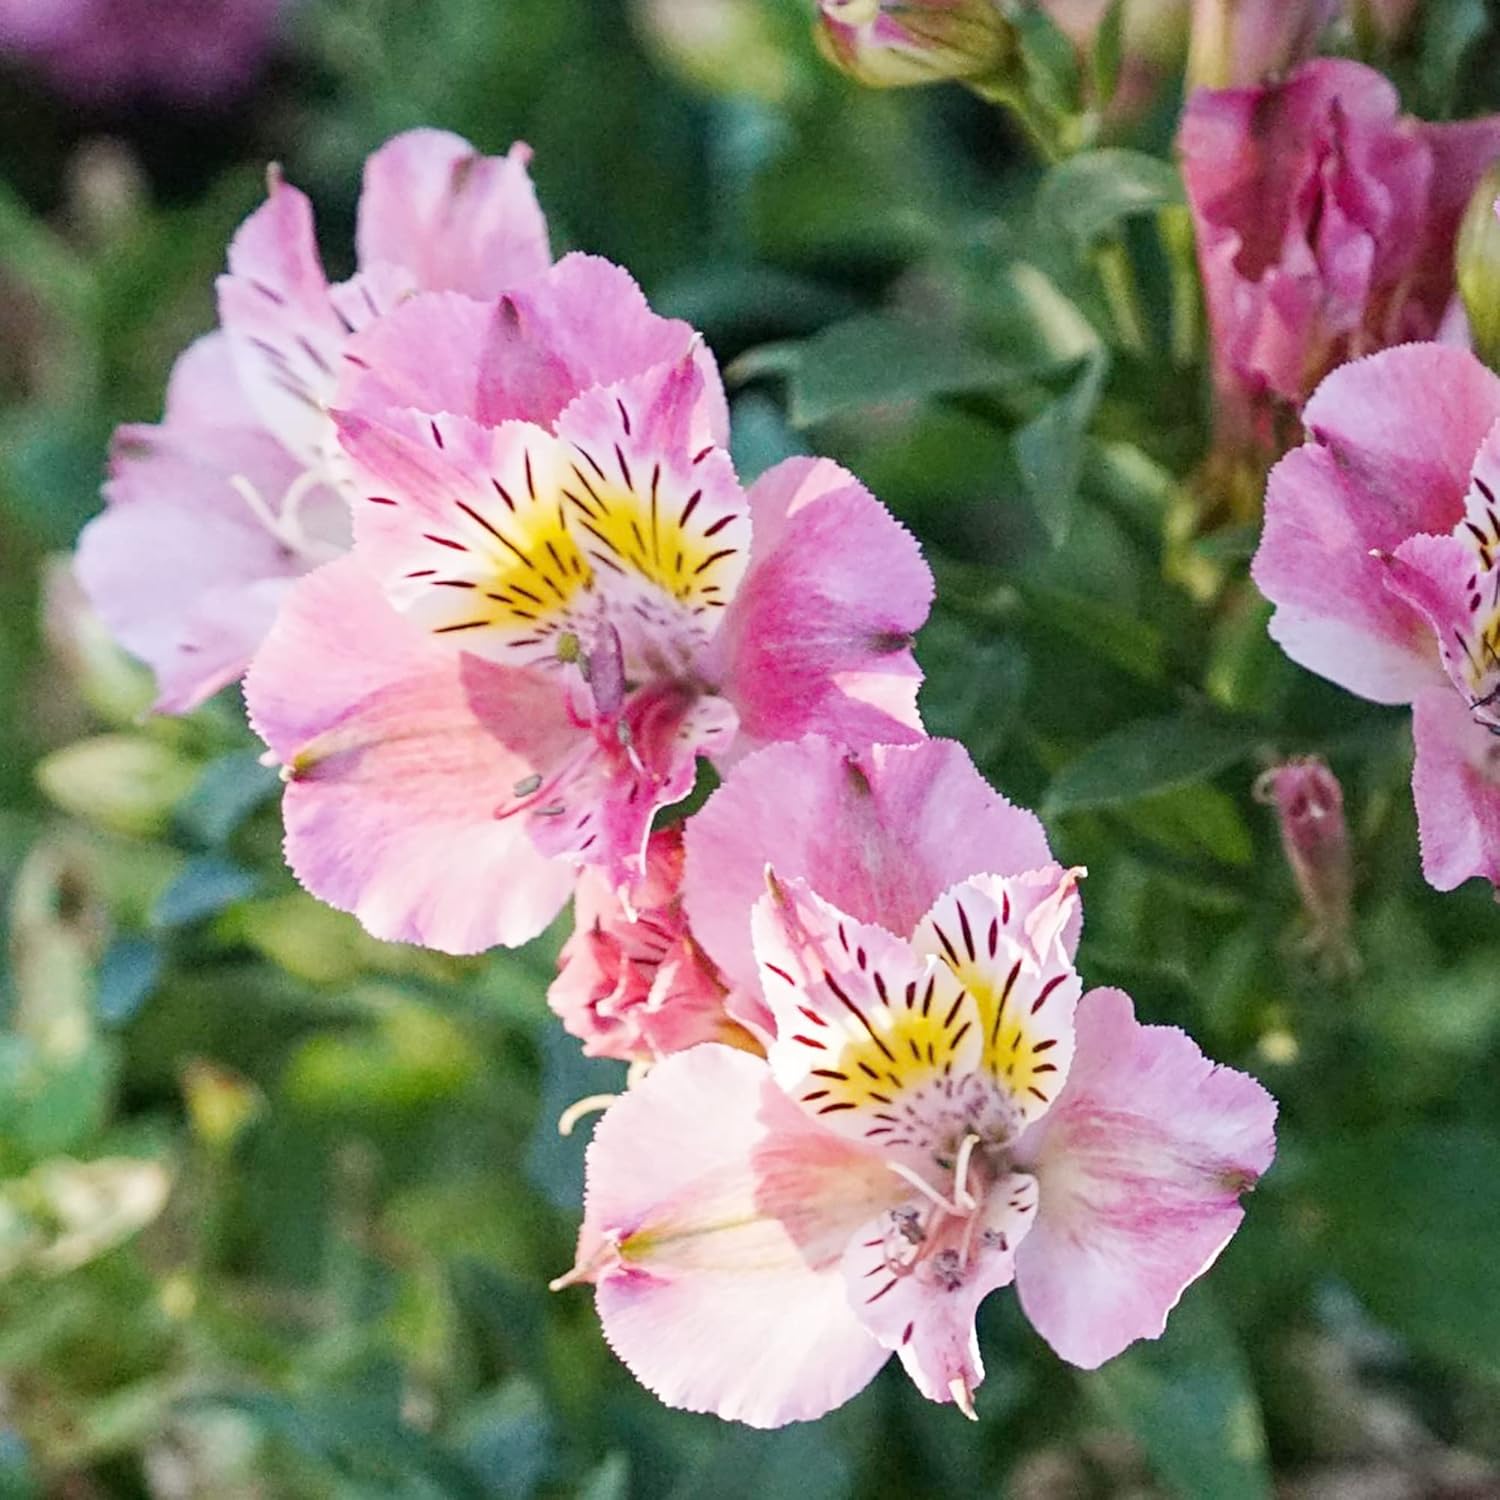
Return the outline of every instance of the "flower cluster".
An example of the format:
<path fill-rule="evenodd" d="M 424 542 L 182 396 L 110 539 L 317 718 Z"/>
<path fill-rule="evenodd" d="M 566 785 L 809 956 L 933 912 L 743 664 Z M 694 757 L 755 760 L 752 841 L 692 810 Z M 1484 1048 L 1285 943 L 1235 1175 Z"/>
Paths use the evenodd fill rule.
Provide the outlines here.
<path fill-rule="evenodd" d="M 628 1365 L 669 1403 L 763 1426 L 814 1417 L 852 1396 L 895 1351 L 921 1391 L 970 1413 L 983 1372 L 973 1322 L 982 1298 L 1013 1281 L 1031 1323 L 1064 1359 L 1089 1367 L 1162 1330 L 1169 1310 L 1236 1230 L 1240 1199 L 1271 1163 L 1275 1106 L 1257 1082 L 1210 1063 L 1180 1030 L 1141 1025 L 1123 992 L 1085 989 L 1076 968 L 1082 872 L 1055 863 L 1039 821 L 990 790 L 959 745 L 924 736 L 911 643 L 931 604 L 932 577 L 913 539 L 854 477 L 826 459 L 793 458 L 743 487 L 728 453 L 728 410 L 714 356 L 690 326 L 655 314 L 624 270 L 586 254 L 553 261 L 522 148 L 487 159 L 451 135 L 419 130 L 371 157 L 359 209 L 357 275 L 331 286 L 318 259 L 308 201 L 273 171 L 268 199 L 236 235 L 219 289 L 220 328 L 182 356 L 161 423 L 117 435 L 104 512 L 83 535 L 77 571 L 98 612 L 157 676 L 159 709 L 183 712 L 242 675 L 251 723 L 283 770 L 287 860 L 309 890 L 383 936 L 461 954 L 530 940 L 573 898 L 575 922 L 549 1001 L 586 1051 L 639 1065 L 595 1131 L 576 1269 L 559 1281 L 592 1281 L 606 1336 Z M 694 788 L 704 759 L 723 781 L 685 825 L 660 818 Z"/>

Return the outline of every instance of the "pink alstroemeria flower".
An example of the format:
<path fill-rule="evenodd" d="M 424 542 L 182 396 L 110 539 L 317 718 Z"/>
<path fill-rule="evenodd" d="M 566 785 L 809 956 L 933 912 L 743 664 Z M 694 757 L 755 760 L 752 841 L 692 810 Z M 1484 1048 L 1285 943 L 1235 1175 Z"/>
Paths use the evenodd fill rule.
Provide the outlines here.
<path fill-rule="evenodd" d="M 895 1351 L 924 1395 L 973 1413 L 972 1397 L 983 1376 L 973 1318 L 987 1293 L 1014 1281 L 1027 1317 L 1066 1360 L 1093 1368 L 1138 1338 L 1158 1336 L 1183 1289 L 1211 1265 L 1243 1217 L 1238 1199 L 1271 1164 L 1275 1104 L 1252 1078 L 1211 1064 L 1181 1031 L 1137 1024 L 1128 996 L 1110 989 L 1083 994 L 1070 954 L 1078 923 L 1077 873 L 1049 865 L 1018 875 L 974 874 L 945 890 L 910 929 L 857 919 L 801 881 L 766 869 L 748 932 L 773 1030 L 766 1060 L 709 1043 L 666 1058 L 604 1115 L 589 1149 L 585 1215 L 575 1270 L 559 1281 L 593 1280 L 606 1339 L 635 1374 L 669 1404 L 766 1427 L 815 1418 L 855 1395 Z M 957 783 L 957 767 L 918 746 L 866 762 L 883 783 L 882 758 L 911 797 L 926 772 L 932 812 L 943 818 L 942 782 Z M 930 878 L 943 823 L 918 840 L 910 887 L 893 865 L 845 879 L 902 907 Z M 822 830 L 857 870 L 864 862 L 855 830 L 883 822 L 870 791 L 855 792 L 868 800 L 852 826 Z M 768 781 L 800 746 L 767 750 L 733 774 Z M 1030 851 L 1028 816 L 994 801 Z M 1002 863 L 1027 854 L 998 842 L 991 852 Z"/>
<path fill-rule="evenodd" d="M 1344 361 L 1408 340 L 1436 338 L 1454 296 L 1453 246 L 1468 198 L 1500 148 L 1500 117 L 1437 126 L 1399 115 L 1397 91 L 1381 74 L 1354 62 L 1326 59 L 1307 63 L 1285 80 L 1258 87 L 1195 91 L 1184 113 L 1179 140 L 1211 323 L 1218 451 L 1226 459 L 1277 457 L 1295 430 L 1295 416 L 1324 375 Z"/>
<path fill-rule="evenodd" d="M 628 906 L 606 876 L 597 868 L 586 868 L 579 876 L 575 892 L 574 930 L 560 954 L 558 975 L 548 990 L 548 1002 L 567 1030 L 584 1043 L 584 1053 L 632 1062 L 652 1061 L 699 1043 L 717 1041 L 758 1050 L 754 1038 L 727 1013 L 728 986 L 691 935 L 682 906 L 683 845 L 681 824 L 652 834 L 646 848 L 643 875 L 630 890 Z"/>
<path fill-rule="evenodd" d="M 289 0 L 0 0 L 0 49 L 37 62 L 61 88 L 80 99 L 111 101 L 146 94 L 190 104 L 219 102 L 242 92 L 250 83 L 271 45 L 279 17 L 291 8 Z"/>
<path fill-rule="evenodd" d="M 1270 633 L 1294 660 L 1351 691 L 1380 703 L 1413 705 L 1416 758 L 1413 780 L 1426 879 L 1440 891 L 1477 875 L 1500 885 L 1500 505 L 1500 380 L 1466 350 L 1431 344 L 1395 348 L 1338 369 L 1322 385 L 1304 411 L 1310 441 L 1284 458 L 1269 477 L 1264 533 L 1251 572 L 1262 593 L 1276 606 Z"/>
<path fill-rule="evenodd" d="M 742 491 L 725 448 L 727 421 L 714 361 L 686 326 L 630 312 L 616 267 L 570 257 L 535 289 L 488 304 L 458 297 L 417 297 L 356 341 L 339 429 L 357 486 L 355 568 L 333 567 L 296 590 L 246 681 L 252 721 L 287 768 L 287 856 L 313 893 L 356 914 L 377 935 L 461 952 L 529 939 L 559 907 L 578 867 L 597 864 L 616 887 L 636 880 L 653 815 L 691 790 L 700 753 L 723 766 L 755 746 L 819 730 L 859 744 L 919 736 L 911 639 L 931 604 L 932 580 L 913 540 L 857 481 L 829 461 L 789 459 Z M 379 631 L 403 643 L 384 666 L 367 652 L 351 675 L 352 622 L 370 619 L 382 600 L 398 619 Z M 482 867 L 456 868 L 452 841 L 475 841 L 488 851 Z M 488 745 L 487 753 L 454 763 L 446 742 L 455 732 Z M 623 375 L 650 345 L 676 345 L 645 374 Z M 431 714 L 435 683 L 445 683 L 445 712 Z"/>
<path fill-rule="evenodd" d="M 348 548 L 346 475 L 329 410 L 351 333 L 417 288 L 454 289 L 487 296 L 541 276 L 550 263 L 546 228 L 527 173 L 528 148 L 518 145 L 505 157 L 485 158 L 455 135 L 420 129 L 394 138 L 367 161 L 357 229 L 360 272 L 349 282 L 330 287 L 319 259 L 309 201 L 272 171 L 268 201 L 245 222 L 230 245 L 228 274 L 219 281 L 220 328 L 185 351 L 172 375 L 162 424 L 123 426 L 116 434 L 105 493 L 108 508 L 80 536 L 77 569 L 90 601 L 123 646 L 150 665 L 157 678 L 159 711 L 185 712 L 242 675 L 291 580 Z"/>

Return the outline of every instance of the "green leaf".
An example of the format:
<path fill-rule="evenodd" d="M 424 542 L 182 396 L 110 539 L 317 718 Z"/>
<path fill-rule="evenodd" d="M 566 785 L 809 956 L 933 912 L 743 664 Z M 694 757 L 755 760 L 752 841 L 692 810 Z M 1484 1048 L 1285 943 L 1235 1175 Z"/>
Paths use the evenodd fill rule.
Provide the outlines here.
<path fill-rule="evenodd" d="M 594 1121 L 585 1119 L 568 1137 L 560 1135 L 556 1123 L 564 1111 L 579 1100 L 592 1095 L 618 1093 L 624 1089 L 624 1064 L 608 1059 L 585 1057 L 577 1041 L 553 1024 L 539 1037 L 543 1081 L 536 1128 L 525 1152 L 525 1174 L 555 1206 L 575 1213 L 583 1192 L 583 1157 Z"/>
<path fill-rule="evenodd" d="M 1088 357 L 1066 390 L 1014 435 L 1014 451 L 1026 490 L 1054 545 L 1061 545 L 1071 527 L 1078 488 L 1082 472 L 1088 430 L 1097 406 L 1108 366 L 1107 359 L 1101 354 Z"/>
<path fill-rule="evenodd" d="M 1160 629 L 1095 596 L 1025 581 L 1016 587 L 1034 624 L 1078 642 L 1081 647 L 1141 681 L 1154 684 L 1164 680 L 1166 645 Z"/>
<path fill-rule="evenodd" d="M 628 1500 L 630 1485 L 630 1464 L 627 1456 L 620 1452 L 612 1452 L 585 1478 L 580 1487 L 578 1500 Z"/>
<path fill-rule="evenodd" d="M 1083 1386 L 1102 1409 L 1137 1438 L 1161 1480 L 1183 1500 L 1262 1500 L 1272 1494 L 1262 1418 L 1239 1342 L 1215 1306 L 1209 1287 L 1193 1287 L 1169 1317 L 1165 1333 L 1158 1341 L 1142 1341 L 1098 1370 L 1080 1377 Z"/>
<path fill-rule="evenodd" d="M 460 1416 L 454 1436 L 468 1465 L 485 1483 L 487 1493 L 501 1500 L 530 1500 L 549 1467 L 552 1441 L 552 1421 L 536 1387 L 522 1377 L 514 1377 L 470 1407 Z"/>
<path fill-rule="evenodd" d="M 1013 23 L 1019 35 L 1022 63 L 1029 91 L 1044 108 L 1056 114 L 1069 115 L 1078 113 L 1080 106 L 1080 78 L 1077 55 L 1071 41 L 1043 9 L 1036 5 L 1028 4 L 1014 15 Z"/>
<path fill-rule="evenodd" d="M 1096 110 L 1104 111 L 1113 99 L 1118 86 L 1123 58 L 1124 36 L 1125 0 L 1112 0 L 1094 37 L 1092 60 L 1094 98 L 1093 105 Z"/>
<path fill-rule="evenodd" d="M 1248 755 L 1255 745 L 1242 726 L 1190 712 L 1175 716 L 1136 722 L 1108 735 L 1058 772 L 1045 797 L 1044 810 L 1051 815 L 1085 809 L 1114 806 L 1207 780 Z"/>
<path fill-rule="evenodd" d="M 177 878 L 162 893 L 153 906 L 150 919 L 154 928 L 169 928 L 189 925 L 209 918 L 253 894 L 259 885 L 259 877 L 231 861 L 217 855 L 205 855 L 189 861 Z"/>
<path fill-rule="evenodd" d="M 1037 192 L 1038 219 L 1063 231 L 1081 251 L 1127 219 L 1183 201 L 1183 185 L 1176 167 L 1158 158 L 1121 148 L 1109 148 L 1076 155 L 1052 169 Z"/>
<path fill-rule="evenodd" d="M 1026 656 L 1013 640 L 987 635 L 981 636 L 947 614 L 935 615 L 918 637 L 918 657 L 925 674 L 920 697 L 923 720 L 931 736 L 961 740 L 981 767 L 999 755 L 1020 711 L 1030 673 Z"/>
<path fill-rule="evenodd" d="M 671 1500 L 692 1500 L 711 1495 L 716 1500 L 761 1500 L 773 1496 L 796 1496 L 798 1500 L 844 1500 L 853 1493 L 853 1474 L 847 1458 L 834 1444 L 826 1427 L 801 1425 L 770 1432 L 749 1430 L 726 1425 L 718 1431 L 712 1450 L 672 1492 Z"/>
<path fill-rule="evenodd" d="M 1459 1126 L 1385 1126 L 1362 1135 L 1325 1141 L 1314 1150 L 1310 1166 L 1310 1201 L 1318 1205 L 1321 1244 L 1329 1262 L 1349 1283 L 1374 1315 L 1429 1355 L 1450 1362 L 1454 1368 L 1500 1379 L 1500 1299 L 1494 1295 L 1494 1252 L 1500 1241 L 1500 1138 L 1493 1131 Z"/>
<path fill-rule="evenodd" d="M 136 1015 L 159 983 L 163 966 L 162 950 L 156 943 L 141 937 L 123 937 L 114 941 L 105 952 L 99 964 L 95 997 L 95 1013 L 106 1026 L 122 1026 Z"/>
<path fill-rule="evenodd" d="M 221 756 L 207 765 L 188 794 L 177 806 L 175 815 L 178 826 L 195 841 L 211 847 L 222 846 L 251 813 L 280 790 L 278 769 L 261 764 L 257 751 L 246 749 Z"/>
<path fill-rule="evenodd" d="M 1419 75 L 1422 93 L 1427 106 L 1423 111 L 1424 116 L 1446 118 L 1452 114 L 1460 73 L 1472 48 L 1485 33 L 1489 24 L 1485 0 L 1438 0 L 1425 6 L 1418 34 L 1421 44 Z"/>
<path fill-rule="evenodd" d="M 911 322 L 887 316 L 867 315 L 831 325 L 809 340 L 754 349 L 729 368 L 731 382 L 770 372 L 787 375 L 789 416 L 794 427 L 807 428 L 845 412 L 963 392 L 1002 389 L 1016 383 L 1018 372 L 989 355 Z"/>

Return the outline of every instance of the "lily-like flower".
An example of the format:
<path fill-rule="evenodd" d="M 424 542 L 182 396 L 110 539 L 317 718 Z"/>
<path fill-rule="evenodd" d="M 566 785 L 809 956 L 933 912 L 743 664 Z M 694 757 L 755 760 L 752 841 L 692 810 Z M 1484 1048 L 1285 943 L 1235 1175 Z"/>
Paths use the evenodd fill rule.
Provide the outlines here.
<path fill-rule="evenodd" d="M 1270 632 L 1294 660 L 1365 698 L 1413 707 L 1416 757 L 1413 781 L 1426 879 L 1439 890 L 1452 889 L 1474 875 L 1500 882 L 1500 504 L 1500 379 L 1465 350 L 1428 343 L 1390 350 L 1335 370 L 1305 408 L 1309 440 L 1273 469 L 1267 494 L 1265 528 L 1251 573 L 1275 608 Z"/>
<path fill-rule="evenodd" d="M 829 60 L 858 81 L 869 86 L 884 87 L 930 83 L 950 79 L 977 81 L 998 75 L 1012 60 L 1016 52 L 1015 33 L 998 0 L 820 0 L 816 39 Z"/>
<path fill-rule="evenodd" d="M 1247 459 L 1264 466 L 1295 440 L 1297 414 L 1318 383 L 1334 366 L 1394 344 L 1436 337 L 1454 298 L 1454 245 L 1469 195 L 1500 149 L 1500 117 L 1437 126 L 1400 116 L 1396 90 L 1382 75 L 1354 62 L 1319 59 L 1266 86 L 1196 91 L 1188 101 L 1179 142 L 1213 338 L 1217 454 L 1228 463 Z"/>
<path fill-rule="evenodd" d="M 700 1043 L 714 1041 L 759 1050 L 751 1034 L 729 1016 L 730 989 L 691 934 L 682 903 L 683 845 L 681 824 L 652 834 L 646 849 L 643 876 L 628 891 L 628 902 L 598 868 L 584 868 L 577 881 L 574 906 L 574 930 L 560 954 L 559 971 L 548 992 L 548 1002 L 566 1029 L 584 1043 L 585 1054 L 647 1063 Z"/>
<path fill-rule="evenodd" d="M 700 754 L 723 766 L 755 746 L 819 730 L 856 744 L 918 737 L 911 638 L 931 604 L 932 580 L 913 540 L 853 477 L 828 461 L 789 459 L 743 491 L 724 447 L 728 421 L 713 359 L 688 329 L 630 311 L 613 266 L 563 262 L 542 286 L 488 304 L 457 297 L 415 298 L 358 340 L 338 426 L 358 491 L 354 567 L 336 565 L 296 589 L 246 681 L 252 720 L 287 770 L 287 856 L 314 894 L 357 915 L 376 935 L 461 952 L 529 939 L 557 912 L 580 866 L 598 865 L 615 887 L 637 880 L 653 815 L 691 790 Z M 622 379 L 644 350 L 675 339 L 674 358 Z M 367 647 L 365 628 L 392 644 L 388 656 Z"/>
<path fill-rule="evenodd" d="M 540 277 L 550 263 L 546 228 L 527 173 L 528 147 L 516 146 L 506 157 L 482 158 L 461 138 L 430 129 L 396 137 L 367 161 L 357 231 L 360 271 L 350 282 L 330 287 L 318 256 L 310 202 L 272 170 L 268 201 L 243 224 L 229 248 L 229 271 L 219 282 L 220 329 L 187 349 L 173 373 L 162 424 L 122 426 L 115 436 L 105 494 L 107 508 L 80 536 L 77 573 L 90 601 L 123 646 L 150 665 L 157 678 L 159 711 L 184 713 L 242 674 L 291 580 L 348 549 L 347 477 L 329 410 L 351 335 L 418 288 L 453 289 L 484 297 Z"/>
<path fill-rule="evenodd" d="M 634 1374 L 669 1404 L 766 1427 L 815 1418 L 855 1395 L 895 1352 L 922 1393 L 972 1415 L 983 1370 L 973 1322 L 981 1300 L 1013 1280 L 1030 1321 L 1069 1362 L 1093 1368 L 1138 1338 L 1158 1336 L 1184 1287 L 1209 1267 L 1242 1219 L 1238 1200 L 1271 1163 L 1275 1104 L 1251 1078 L 1210 1064 L 1181 1031 L 1139 1025 L 1124 993 L 1082 990 L 1070 953 L 1077 922 L 1076 872 L 1050 866 L 1016 875 L 976 874 L 947 890 L 906 933 L 849 915 L 801 881 L 767 870 L 749 934 L 773 1028 L 766 1060 L 710 1043 L 669 1057 L 607 1111 L 588 1150 L 585 1216 L 575 1269 L 556 1284 L 592 1280 L 606 1337 Z M 846 863 L 861 866 L 860 844 L 841 845 Z M 872 886 L 896 871 L 867 871 Z"/>
<path fill-rule="evenodd" d="M 224 102 L 245 90 L 271 47 L 279 18 L 290 9 L 289 0 L 0 0 L 0 50 L 35 62 L 62 89 L 79 99 L 114 101 L 145 94 L 193 106 Z"/>

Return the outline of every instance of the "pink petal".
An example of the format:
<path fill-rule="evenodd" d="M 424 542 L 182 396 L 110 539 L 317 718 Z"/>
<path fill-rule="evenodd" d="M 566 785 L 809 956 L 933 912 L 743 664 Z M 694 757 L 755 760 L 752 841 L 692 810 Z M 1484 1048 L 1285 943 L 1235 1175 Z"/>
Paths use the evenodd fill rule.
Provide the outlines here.
<path fill-rule="evenodd" d="M 309 559 L 284 547 L 256 517 L 230 480 L 245 480 L 274 508 L 303 468 L 247 414 L 224 338 L 213 334 L 190 347 L 176 363 L 162 424 L 121 427 L 115 434 L 105 495 L 109 508 L 85 527 L 79 541 L 78 577 L 91 603 L 123 647 L 150 665 L 157 678 L 159 712 L 186 712 L 241 675 L 272 620 L 285 583 L 307 569 Z M 343 520 L 343 504 L 326 489 L 305 497 L 302 514 L 310 529 L 335 537 Z"/>
<path fill-rule="evenodd" d="M 919 926 L 912 942 L 917 951 L 941 959 L 973 1002 L 973 1013 L 983 1041 L 979 1062 L 1007 1105 L 1006 1135 L 1045 1113 L 1067 1080 L 1074 1049 L 1074 1012 L 1082 984 L 1070 961 L 1081 919 L 1076 872 L 1052 868 L 1008 879 L 983 874 L 945 891 Z"/>
<path fill-rule="evenodd" d="M 773 1087 L 764 1061 L 731 1049 L 707 1044 L 667 1058 L 605 1113 L 589 1149 L 579 1272 L 595 1278 L 597 1306 L 607 1340 L 639 1380 L 668 1404 L 766 1428 L 816 1418 L 854 1396 L 873 1376 L 888 1355 L 862 1327 L 846 1297 L 837 1254 L 851 1228 L 883 1206 L 877 1192 L 898 1181 L 801 1119 Z M 800 1201 L 811 1213 L 800 1227 L 790 1208 Z M 825 1209 L 818 1206 L 825 1186 L 836 1193 Z M 792 1227 L 773 1211 L 786 1208 Z"/>
<path fill-rule="evenodd" d="M 334 307 L 315 239 L 312 208 L 307 198 L 272 170 L 267 202 L 246 220 L 229 245 L 229 273 L 218 278 L 219 321 L 229 340 L 245 394 L 264 425 L 306 465 L 318 461 L 328 431 L 326 408 L 333 391 L 347 329 Z"/>
<path fill-rule="evenodd" d="M 1470 703 L 1486 695 L 1486 678 L 1492 674 L 1492 651 L 1485 648 L 1486 631 L 1493 628 L 1497 603 L 1495 584 L 1500 574 L 1483 574 L 1472 546 L 1456 536 L 1419 536 L 1409 539 L 1384 559 L 1386 587 L 1424 618 L 1436 638 L 1437 652 L 1456 688 Z"/>
<path fill-rule="evenodd" d="M 917 1197 L 856 1231 L 843 1262 L 850 1299 L 863 1323 L 885 1348 L 896 1351 L 920 1392 L 931 1400 L 968 1405 L 985 1375 L 974 1324 L 979 1306 L 989 1293 L 1013 1281 L 1017 1249 L 1034 1222 L 1037 1199 L 1036 1179 L 1013 1172 L 991 1185 L 973 1223 L 933 1215 L 931 1203 Z M 903 1228 L 921 1225 L 921 1256 L 913 1259 L 914 1248 Z"/>
<path fill-rule="evenodd" d="M 1464 350 L 1420 344 L 1390 350 L 1340 368 L 1324 382 L 1303 413 L 1312 439 L 1273 470 L 1267 492 L 1265 528 L 1251 574 L 1276 609 L 1270 632 L 1294 660 L 1349 689 L 1380 702 L 1409 702 L 1434 676 L 1429 633 L 1421 617 L 1387 590 L 1374 550 L 1391 551 L 1416 532 L 1447 532 L 1462 518 L 1471 464 L 1484 436 L 1500 414 L 1500 381 Z"/>
<path fill-rule="evenodd" d="M 910 650 L 911 637 L 926 619 L 933 595 L 932 577 L 913 538 L 856 479 L 828 460 L 793 458 L 766 472 L 750 490 L 754 532 L 748 574 L 726 616 L 713 654 L 716 672 L 739 711 L 744 748 L 814 732 L 851 744 L 908 742 L 922 734 L 915 698 L 921 675 Z"/>
<path fill-rule="evenodd" d="M 535 772 L 531 763 L 500 743 L 490 725 L 498 710 L 513 712 L 524 693 L 540 719 L 556 696 L 550 683 L 533 689 L 524 675 L 440 649 L 392 610 L 356 561 L 346 558 L 312 574 L 294 589 L 245 681 L 252 724 L 291 772 L 284 802 L 287 861 L 310 891 L 339 909 L 352 911 L 373 935 L 461 954 L 529 941 L 556 916 L 572 887 L 572 866 L 537 853 L 521 819 L 496 819 L 492 812 Z M 575 732 L 558 711 L 557 736 Z"/>
<path fill-rule="evenodd" d="M 549 426 L 576 397 L 593 386 L 614 384 L 662 364 L 673 364 L 691 352 L 704 380 L 702 442 L 727 445 L 728 411 L 715 361 L 689 324 L 657 316 L 625 269 L 597 257 L 571 253 L 538 278 L 491 303 L 455 296 L 418 296 L 351 342 L 336 405 L 375 418 L 391 407 L 454 413 L 488 425 L 519 418 Z"/>
<path fill-rule="evenodd" d="M 463 138 L 435 129 L 416 129 L 396 136 L 368 159 L 365 166 L 356 241 L 362 267 L 382 262 L 409 270 L 423 289 L 489 297 L 520 285 L 545 271 L 551 263 L 546 224 L 527 171 L 531 149 L 518 143 L 503 157 L 483 157 Z"/>
<path fill-rule="evenodd" d="M 1413 775 L 1413 790 L 1417 809 L 1424 876 L 1434 888 L 1445 891 L 1454 889 L 1475 875 L 1500 886 L 1500 738 L 1475 720 L 1461 697 L 1445 684 L 1420 695 L 1414 705 L 1415 765 Z"/>
<path fill-rule="evenodd" d="M 852 751 L 814 735 L 769 747 L 739 763 L 688 825 L 685 903 L 693 932 L 730 981 L 753 993 L 758 985 L 749 914 L 765 889 L 764 872 L 768 862 L 783 880 L 803 879 L 825 900 L 861 922 L 875 922 L 894 933 L 911 933 L 943 890 L 977 873 L 1014 874 L 1052 863 L 1045 836 L 1036 816 L 1013 806 L 987 786 L 960 745 L 944 740 Z"/>
<path fill-rule="evenodd" d="M 1189 1037 L 1174 1028 L 1138 1025 L 1127 994 L 1100 988 L 1084 996 L 1077 1009 L 1077 1049 L 1069 1082 L 1051 1111 L 1024 1136 L 1015 1159 L 1041 1183 L 1038 1220 L 1018 1252 L 1016 1267 L 1017 1289 L 1027 1317 L 1062 1358 L 1093 1369 L 1137 1339 L 1158 1337 L 1184 1288 L 1210 1267 L 1244 1216 L 1238 1200 L 1269 1167 L 1274 1151 L 1275 1102 L 1253 1078 L 1209 1062 Z"/>

